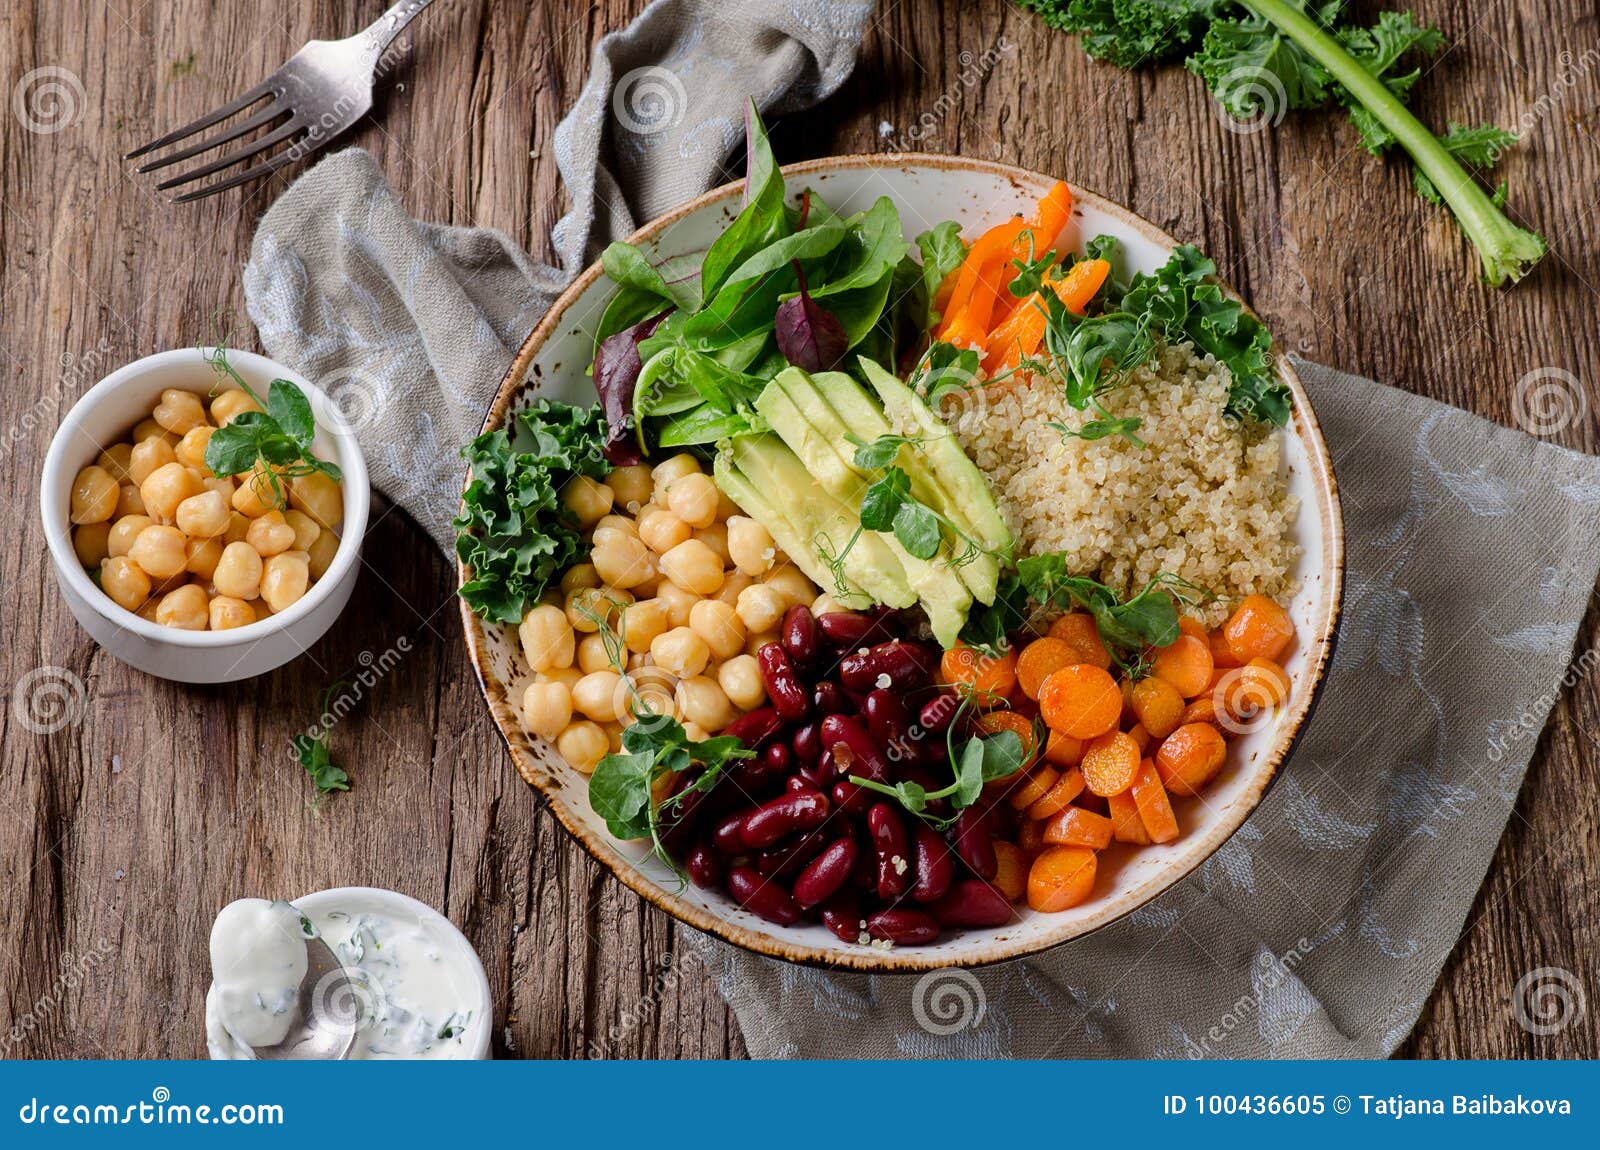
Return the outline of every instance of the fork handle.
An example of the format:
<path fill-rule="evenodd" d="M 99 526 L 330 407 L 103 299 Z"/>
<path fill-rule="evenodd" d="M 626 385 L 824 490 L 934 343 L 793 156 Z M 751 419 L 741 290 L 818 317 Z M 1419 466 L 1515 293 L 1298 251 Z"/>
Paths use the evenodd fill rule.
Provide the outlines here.
<path fill-rule="evenodd" d="M 406 26 L 430 4 L 433 0 L 400 0 L 388 9 L 372 24 L 359 34 L 368 47 L 374 59 L 378 59 Z"/>

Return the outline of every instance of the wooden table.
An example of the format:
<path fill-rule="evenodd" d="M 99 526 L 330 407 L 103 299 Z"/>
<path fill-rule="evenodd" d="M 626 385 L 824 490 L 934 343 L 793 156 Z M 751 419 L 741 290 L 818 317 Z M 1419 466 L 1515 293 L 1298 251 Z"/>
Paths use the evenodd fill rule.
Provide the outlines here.
<path fill-rule="evenodd" d="M 210 918 L 230 898 L 369 882 L 397 888 L 443 909 L 479 946 L 495 992 L 499 1056 L 725 1056 L 743 1053 L 736 1023 L 698 969 L 662 979 L 683 945 L 670 920 L 624 889 L 576 848 L 513 772 L 479 698 L 461 642 L 450 569 L 402 514 L 378 514 L 365 553 L 386 575 L 365 574 L 342 624 L 295 664 L 255 681 L 218 688 L 185 688 L 140 675 L 103 654 L 75 625 L 56 590 L 35 514 L 35 480 L 50 432 L 73 401 L 105 372 L 140 355 L 211 338 L 219 308 L 244 318 L 239 274 L 257 218 L 283 182 L 178 208 L 161 201 L 116 158 L 129 148 L 234 96 L 311 38 L 347 36 L 376 15 L 383 3 L 13 2 L 0 18 L 6 96 L 33 68 L 66 68 L 83 90 L 61 130 L 37 135 L 9 112 L 0 118 L 0 250 L 4 253 L 0 476 L 9 545 L 0 550 L 0 685 L 48 665 L 84 683 L 82 720 L 40 736 L 0 709 L 0 1034 L 11 1057 L 200 1056 Z M 1075 42 L 998 3 L 883 0 L 852 80 L 822 109 L 774 127 L 781 158 L 881 149 L 916 125 L 921 149 L 998 159 L 1064 175 L 1104 193 L 1210 252 L 1291 349 L 1510 422 L 1516 381 L 1535 367 L 1563 368 L 1590 388 L 1597 376 L 1596 80 L 1596 15 L 1574 3 L 1419 1 L 1413 7 L 1445 28 L 1451 44 L 1417 87 L 1424 119 L 1527 123 L 1529 143 L 1505 162 L 1515 208 L 1547 234 L 1555 250 L 1532 280 L 1505 294 L 1485 290 L 1447 213 L 1419 202 L 1400 163 L 1370 159 L 1338 116 L 1298 116 L 1259 134 L 1228 131 L 1197 81 L 1176 68 L 1134 76 L 1088 62 Z M 414 214 L 439 223 L 497 226 L 548 258 L 547 232 L 564 209 L 551 136 L 586 75 L 591 44 L 640 10 L 640 0 L 519 4 L 450 0 L 413 27 L 414 55 L 386 100 L 348 139 L 372 150 Z M 1593 983 L 1600 942 L 1600 833 L 1593 728 L 1600 715 L 1600 688 L 1591 677 L 1562 695 L 1483 891 L 1406 1053 L 1483 1056 L 1600 1054 L 1594 1017 L 1549 1039 L 1523 1033 L 1508 1010 L 1512 985 L 1532 966 L 1563 965 Z M 316 807 L 286 741 L 317 715 L 321 690 L 404 637 L 414 650 L 335 731 L 331 746 L 356 788 Z M 1588 416 L 1555 437 L 1572 448 L 1597 448 L 1593 397 Z M 1579 646 L 1593 646 L 1600 616 L 1590 612 Z"/>

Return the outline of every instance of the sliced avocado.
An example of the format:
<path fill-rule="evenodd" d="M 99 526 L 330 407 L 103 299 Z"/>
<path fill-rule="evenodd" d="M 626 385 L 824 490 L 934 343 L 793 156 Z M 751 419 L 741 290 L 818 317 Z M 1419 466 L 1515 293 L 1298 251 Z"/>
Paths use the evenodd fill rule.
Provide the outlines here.
<path fill-rule="evenodd" d="M 859 439 L 868 441 L 895 430 L 877 402 L 853 377 L 841 372 L 825 372 L 810 376 L 818 391 Z M 918 443 L 903 445 L 895 461 L 910 478 L 912 495 L 945 516 L 971 538 L 991 550 L 984 531 L 968 520 L 963 504 L 953 499 Z M 996 555 L 985 552 L 954 568 L 975 598 L 986 605 L 994 602 L 1001 564 Z M 948 544 L 953 552 L 966 549 L 959 540 Z"/>
<path fill-rule="evenodd" d="M 904 426 L 921 428 L 924 437 L 918 446 L 960 516 L 972 529 L 974 537 L 992 552 L 1009 553 L 1013 540 L 985 478 L 964 452 L 954 434 L 908 386 L 877 363 L 864 358 L 859 361 L 868 380 L 879 395 L 888 414 Z"/>

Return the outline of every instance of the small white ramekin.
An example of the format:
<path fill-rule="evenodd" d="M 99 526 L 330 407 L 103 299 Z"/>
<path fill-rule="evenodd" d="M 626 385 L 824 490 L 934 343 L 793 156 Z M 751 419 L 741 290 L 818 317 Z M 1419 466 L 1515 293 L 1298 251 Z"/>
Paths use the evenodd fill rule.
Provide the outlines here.
<path fill-rule="evenodd" d="M 301 375 L 261 355 L 228 350 L 228 363 L 263 397 L 274 378 L 284 378 L 300 387 L 311 401 L 318 428 L 312 448 L 319 458 L 332 460 L 341 468 L 344 508 L 340 545 L 326 573 L 289 609 L 242 628 L 224 631 L 188 631 L 160 626 L 118 606 L 91 579 L 78 560 L 71 541 L 70 491 L 77 472 L 94 461 L 101 450 L 124 439 L 134 424 L 148 415 L 164 389 L 177 388 L 203 394 L 237 387 L 231 380 L 223 383 L 206 358 L 209 349 L 187 348 L 150 355 L 120 369 L 100 381 L 75 404 L 52 439 L 41 476 L 40 513 L 58 583 L 74 617 L 103 648 L 131 666 L 162 678 L 191 683 L 223 683 L 263 674 L 302 654 L 326 632 L 348 602 L 359 573 L 359 554 L 370 511 L 370 488 L 365 463 L 354 434 L 334 402 Z"/>

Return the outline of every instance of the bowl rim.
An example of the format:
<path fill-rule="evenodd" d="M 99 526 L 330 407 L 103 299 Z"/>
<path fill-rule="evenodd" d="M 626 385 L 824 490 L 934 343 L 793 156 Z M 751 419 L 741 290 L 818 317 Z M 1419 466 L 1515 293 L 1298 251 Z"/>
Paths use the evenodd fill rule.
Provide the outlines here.
<path fill-rule="evenodd" d="M 1327 581 L 1328 616 L 1320 632 L 1305 641 L 1310 689 L 1292 702 L 1279 736 L 1254 767 L 1251 786 L 1236 799 L 1233 810 L 1209 830 L 1190 864 L 1153 876 L 1095 915 L 1075 921 L 1070 930 L 997 940 L 967 952 L 937 952 L 916 949 L 861 947 L 849 951 L 792 943 L 732 922 L 657 885 L 583 822 L 558 796 L 555 781 L 519 747 L 511 732 L 524 739 L 507 688 L 490 672 L 482 623 L 463 599 L 459 604 L 470 660 L 494 722 L 519 774 L 539 792 L 540 800 L 593 858 L 634 892 L 675 919 L 750 952 L 807 966 L 875 973 L 913 973 L 952 967 L 974 968 L 1027 957 L 1088 936 L 1128 916 L 1184 880 L 1220 849 L 1255 812 L 1304 732 L 1326 680 L 1343 606 L 1345 553 L 1342 511 L 1335 470 L 1312 405 L 1286 353 L 1275 357 L 1277 375 L 1293 393 L 1293 414 L 1315 484 L 1323 538 L 1323 565 L 1318 574 Z M 781 166 L 784 178 L 851 170 L 931 168 L 989 174 L 1023 185 L 1055 183 L 1055 177 L 1007 163 L 920 152 L 828 156 Z M 598 259 L 582 271 L 555 301 L 522 344 L 488 405 L 481 431 L 499 428 L 540 350 L 603 271 Z M 1180 242 L 1135 212 L 1068 181 L 1076 205 L 1090 204 L 1162 248 L 1175 249 Z M 684 217 L 743 192 L 743 179 L 709 190 L 635 230 L 627 242 L 652 241 Z M 1224 292 L 1255 314 L 1229 283 L 1217 276 Z M 458 583 L 467 581 L 466 566 L 457 558 Z"/>
<path fill-rule="evenodd" d="M 203 365 L 211 348 L 195 346 L 156 352 L 133 361 L 106 375 L 75 402 L 55 431 L 45 457 L 40 480 L 40 518 L 57 575 L 99 615 L 118 628 L 167 647 L 216 650 L 248 645 L 279 631 L 286 631 L 313 613 L 351 571 L 358 559 L 370 512 L 370 486 L 365 461 L 354 432 L 336 403 L 303 375 L 266 356 L 234 348 L 226 348 L 229 361 L 265 378 L 286 378 L 307 393 L 318 422 L 336 444 L 345 508 L 338 549 L 326 572 L 287 610 L 239 628 L 222 631 L 191 631 L 161 626 L 117 605 L 89 577 L 72 547 L 68 496 L 72 475 L 68 473 L 69 432 L 79 432 L 88 412 L 109 396 L 170 368 Z M 61 517 L 50 514 L 58 501 Z"/>

